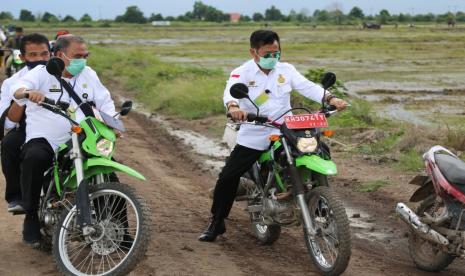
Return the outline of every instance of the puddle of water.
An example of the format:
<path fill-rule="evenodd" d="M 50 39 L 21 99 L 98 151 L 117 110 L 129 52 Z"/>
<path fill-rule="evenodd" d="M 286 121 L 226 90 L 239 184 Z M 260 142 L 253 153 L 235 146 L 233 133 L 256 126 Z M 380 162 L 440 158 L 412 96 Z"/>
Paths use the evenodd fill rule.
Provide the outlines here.
<path fill-rule="evenodd" d="M 154 121 L 158 124 L 163 126 L 170 135 L 180 139 L 183 143 L 191 148 L 193 152 L 199 155 L 207 157 L 208 158 L 202 158 L 206 168 L 212 169 L 215 173 L 220 171 L 224 164 L 224 162 L 218 160 L 223 160 L 229 156 L 230 151 L 231 150 L 222 145 L 221 141 L 214 140 L 196 132 L 188 130 L 181 130 L 174 127 L 162 116 L 152 114 L 145 109 L 144 109 L 143 105 L 133 101 L 133 109 Z M 126 101 L 125 97 L 120 97 L 120 101 Z"/>
<path fill-rule="evenodd" d="M 373 217 L 367 213 L 361 210 L 357 209 L 353 207 L 350 207 L 345 204 L 345 208 L 349 219 L 351 228 L 356 230 L 354 234 L 357 238 L 362 239 L 373 241 L 383 241 L 392 239 L 394 236 L 388 233 L 376 230 L 377 224 L 373 221 L 375 221 Z M 354 217 L 354 213 L 360 216 L 358 217 Z"/>

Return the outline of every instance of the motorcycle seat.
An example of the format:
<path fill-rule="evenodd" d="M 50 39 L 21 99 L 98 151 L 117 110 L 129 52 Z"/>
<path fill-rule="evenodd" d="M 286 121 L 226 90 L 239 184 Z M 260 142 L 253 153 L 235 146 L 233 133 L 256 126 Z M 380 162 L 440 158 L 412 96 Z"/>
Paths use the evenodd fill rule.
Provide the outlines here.
<path fill-rule="evenodd" d="M 465 162 L 453 156 L 447 154 L 437 153 L 435 156 L 436 163 L 439 169 L 448 181 L 456 185 L 465 185 Z"/>

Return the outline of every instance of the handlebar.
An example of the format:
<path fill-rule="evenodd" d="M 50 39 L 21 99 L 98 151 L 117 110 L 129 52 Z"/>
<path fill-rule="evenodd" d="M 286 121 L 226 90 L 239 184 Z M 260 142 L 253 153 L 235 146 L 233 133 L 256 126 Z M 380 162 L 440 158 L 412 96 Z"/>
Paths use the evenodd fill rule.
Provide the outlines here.
<path fill-rule="evenodd" d="M 255 121 L 261 123 L 265 123 L 269 121 L 269 118 L 264 116 L 255 115 L 257 114 L 248 113 L 247 116 L 247 121 L 249 122 L 253 122 Z M 227 116 L 228 118 L 232 118 L 231 114 L 228 111 Z"/>
<path fill-rule="evenodd" d="M 55 100 L 45 97 L 41 103 L 38 104 L 44 106 L 43 104 L 47 105 L 49 107 L 53 107 L 51 108 L 58 109 L 64 111 L 68 109 L 70 105 L 68 102 L 58 101 L 57 103 Z M 25 92 L 27 93 L 24 93 L 24 98 L 29 98 L 29 93 Z"/>

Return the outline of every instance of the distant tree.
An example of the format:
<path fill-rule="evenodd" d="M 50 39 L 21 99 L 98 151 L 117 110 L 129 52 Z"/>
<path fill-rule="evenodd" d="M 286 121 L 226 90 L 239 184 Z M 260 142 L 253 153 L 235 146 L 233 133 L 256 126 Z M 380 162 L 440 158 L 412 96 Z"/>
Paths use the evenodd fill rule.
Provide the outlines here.
<path fill-rule="evenodd" d="M 62 22 L 75 22 L 77 21 L 74 17 L 70 15 L 66 15 L 62 20 Z"/>
<path fill-rule="evenodd" d="M 391 17 L 390 13 L 386 9 L 382 9 L 384 10 L 381 10 L 378 16 L 378 20 L 380 24 L 387 24 L 389 20 L 390 22 Z"/>
<path fill-rule="evenodd" d="M 9 12 L 0 12 L 0 20 L 14 20 L 14 19 L 13 15 Z"/>
<path fill-rule="evenodd" d="M 405 14 L 401 13 L 397 16 L 397 21 L 403 23 L 408 21 L 408 18 Z"/>
<path fill-rule="evenodd" d="M 174 21 L 177 19 L 173 16 L 168 16 L 164 18 L 166 21 Z"/>
<path fill-rule="evenodd" d="M 356 6 L 354 7 L 353 7 L 350 11 L 348 15 L 349 17 L 359 19 L 363 19 L 365 15 L 364 16 L 363 10 Z"/>
<path fill-rule="evenodd" d="M 329 21 L 330 17 L 329 12 L 325 10 L 320 10 L 316 9 L 313 15 L 316 20 L 320 22 L 324 22 Z"/>
<path fill-rule="evenodd" d="M 85 14 L 81 17 L 79 21 L 82 22 L 91 22 L 93 21 L 91 16 L 90 15 L 86 13 L 87 14 Z"/>
<path fill-rule="evenodd" d="M 48 12 L 45 12 L 42 16 L 41 21 L 43 22 L 50 23 L 57 22 L 59 21 L 58 17 Z"/>
<path fill-rule="evenodd" d="M 252 17 L 252 20 L 255 22 L 259 22 L 264 20 L 264 18 L 263 14 L 256 12 L 258 13 L 254 13 Z"/>
<path fill-rule="evenodd" d="M 461 12 L 457 12 L 455 18 L 456 16 L 456 21 L 459 22 L 465 22 L 465 13 L 460 11 Z"/>
<path fill-rule="evenodd" d="M 305 8 L 304 8 L 298 13 L 297 14 L 297 21 L 301 22 L 306 21 L 310 21 L 311 19 L 311 17 L 309 15 L 309 10 Z"/>
<path fill-rule="evenodd" d="M 252 21 L 252 18 L 250 16 L 246 15 L 241 15 L 240 20 L 242 22 L 248 22 Z"/>
<path fill-rule="evenodd" d="M 152 22 L 153 21 L 163 21 L 164 19 L 162 15 L 162 14 L 159 13 L 157 14 L 152 13 L 148 20 L 148 21 Z"/>
<path fill-rule="evenodd" d="M 142 11 L 136 6 L 130 6 L 126 8 L 126 10 L 125 14 L 116 17 L 115 21 L 118 22 L 137 23 L 145 23 L 148 21 L 147 20 L 144 16 Z"/>
<path fill-rule="evenodd" d="M 27 21 L 31 22 L 35 21 L 36 18 L 35 17 L 29 10 L 22 9 L 20 12 L 19 20 L 22 21 Z"/>
<path fill-rule="evenodd" d="M 193 18 L 191 19 L 202 21 L 216 22 L 229 21 L 230 17 L 229 14 L 226 14 L 220 10 L 214 7 L 207 5 L 204 4 L 200 1 L 198 1 L 194 3 L 192 14 Z"/>
<path fill-rule="evenodd" d="M 282 21 L 284 18 L 284 16 L 280 10 L 278 9 L 273 5 L 268 9 L 265 12 L 265 20 L 272 21 Z"/>
<path fill-rule="evenodd" d="M 329 12 L 329 16 L 335 24 L 340 25 L 342 24 L 345 16 L 341 9 L 335 9 Z"/>

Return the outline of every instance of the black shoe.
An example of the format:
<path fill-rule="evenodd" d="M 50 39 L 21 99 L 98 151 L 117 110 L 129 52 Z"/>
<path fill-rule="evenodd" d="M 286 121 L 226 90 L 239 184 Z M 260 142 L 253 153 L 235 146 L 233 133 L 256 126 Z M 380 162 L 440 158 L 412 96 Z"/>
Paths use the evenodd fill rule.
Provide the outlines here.
<path fill-rule="evenodd" d="M 208 242 L 214 242 L 217 236 L 225 233 L 226 231 L 225 224 L 223 219 L 219 220 L 217 220 L 213 219 L 208 226 L 208 228 L 202 233 L 198 239 L 199 241 Z"/>
<path fill-rule="evenodd" d="M 41 238 L 40 227 L 40 222 L 36 211 L 31 213 L 26 213 L 26 215 L 24 219 L 23 228 L 23 241 L 28 244 L 30 244 L 33 248 L 39 242 Z"/>
<path fill-rule="evenodd" d="M 7 207 L 8 212 L 15 213 L 25 213 L 25 209 L 21 206 L 20 202 L 16 201 L 13 201 L 8 204 L 8 209 Z"/>
<path fill-rule="evenodd" d="M 24 238 L 23 239 L 23 243 L 24 243 L 34 249 L 39 249 L 41 245 L 40 242 L 40 240 L 28 240 Z"/>

